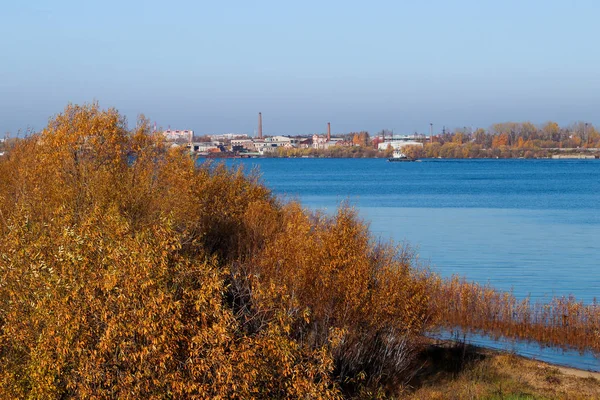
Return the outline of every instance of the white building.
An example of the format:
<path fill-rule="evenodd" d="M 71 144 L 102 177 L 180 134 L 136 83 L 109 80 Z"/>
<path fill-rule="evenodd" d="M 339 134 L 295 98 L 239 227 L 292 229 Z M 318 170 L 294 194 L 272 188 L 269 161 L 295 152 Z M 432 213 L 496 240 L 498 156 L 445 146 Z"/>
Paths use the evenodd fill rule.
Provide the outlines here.
<path fill-rule="evenodd" d="M 267 143 L 273 143 L 279 145 L 277 146 L 292 147 L 298 147 L 298 145 L 302 139 L 301 138 L 297 138 L 285 136 L 275 136 L 271 137 L 267 137 L 263 140 Z"/>
<path fill-rule="evenodd" d="M 192 130 L 171 130 L 169 129 L 165 131 L 164 130 L 163 134 L 166 140 L 169 141 L 181 141 L 192 142 L 194 133 Z"/>
<path fill-rule="evenodd" d="M 210 134 L 210 138 L 213 140 L 232 140 L 237 138 L 238 139 L 243 139 L 248 138 L 248 134 L 229 133 L 225 133 L 227 134 L 211 135 Z"/>
<path fill-rule="evenodd" d="M 201 153 L 205 153 L 219 148 L 218 147 L 219 143 L 217 142 L 197 142 L 193 143 L 193 151 Z"/>
<path fill-rule="evenodd" d="M 423 147 L 423 143 L 410 140 L 391 140 L 393 141 L 388 141 L 379 143 L 378 146 L 378 150 L 382 151 L 387 150 L 390 145 L 394 150 L 401 150 L 403 147 L 408 146 L 418 146 Z"/>
<path fill-rule="evenodd" d="M 268 143 L 263 142 L 258 146 L 256 146 L 257 144 L 256 142 L 255 144 L 256 149 L 261 155 L 266 154 L 276 153 L 281 146 L 279 146 L 275 143 Z"/>
<path fill-rule="evenodd" d="M 268 141 L 269 137 L 264 139 L 258 139 L 254 141 L 254 145 L 255 151 L 256 151 L 260 154 L 275 153 L 280 145 L 271 141 Z"/>

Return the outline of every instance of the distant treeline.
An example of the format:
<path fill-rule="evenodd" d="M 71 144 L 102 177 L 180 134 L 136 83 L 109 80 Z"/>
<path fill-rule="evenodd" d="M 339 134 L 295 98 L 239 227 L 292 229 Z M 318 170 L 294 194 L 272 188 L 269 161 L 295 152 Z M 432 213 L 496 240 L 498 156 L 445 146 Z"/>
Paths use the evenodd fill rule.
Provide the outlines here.
<path fill-rule="evenodd" d="M 600 135 L 593 125 L 585 123 L 579 123 L 566 127 L 560 127 L 556 122 L 549 122 L 539 127 L 529 122 L 519 123 L 503 123 L 495 124 L 488 130 L 478 129 L 473 132 L 467 129 L 460 129 L 450 133 L 434 136 L 433 143 L 426 143 L 423 148 L 411 148 L 409 151 L 412 156 L 419 157 L 464 158 L 536 158 L 547 157 L 558 152 L 568 150 L 575 152 L 590 148 L 600 148 Z"/>
<path fill-rule="evenodd" d="M 382 158 L 391 156 L 392 151 L 379 151 L 373 147 L 336 145 L 325 149 L 303 148 L 279 148 L 277 153 L 274 153 L 266 156 L 279 157 L 313 157 L 336 158 Z"/>
<path fill-rule="evenodd" d="M 415 158 L 545 158 L 560 152 L 581 152 L 594 148 L 600 148 L 600 134 L 592 124 L 580 122 L 562 128 L 555 122 L 550 122 L 537 126 L 529 122 L 518 123 L 514 122 L 493 124 L 488 130 L 480 128 L 473 131 L 467 128 L 457 129 L 453 132 L 446 132 L 435 135 L 429 140 L 423 140 L 423 146 L 408 146 L 403 151 L 409 156 Z M 388 157 L 392 151 L 377 151 L 378 144 L 382 142 L 384 137 L 390 140 L 393 132 L 383 130 L 374 136 L 370 136 L 368 132 L 359 132 L 342 135 L 344 141 L 339 145 L 324 149 L 282 149 L 273 156 L 294 157 L 304 156 L 361 158 L 366 157 Z"/>

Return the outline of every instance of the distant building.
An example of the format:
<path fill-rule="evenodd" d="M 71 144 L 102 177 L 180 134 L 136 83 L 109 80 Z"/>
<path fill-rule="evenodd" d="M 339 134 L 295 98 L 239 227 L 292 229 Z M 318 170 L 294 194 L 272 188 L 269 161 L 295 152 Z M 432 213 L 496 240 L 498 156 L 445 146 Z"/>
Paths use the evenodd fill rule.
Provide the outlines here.
<path fill-rule="evenodd" d="M 299 138 L 299 140 L 298 147 L 303 148 L 311 148 L 313 144 L 312 138 Z"/>
<path fill-rule="evenodd" d="M 383 141 L 398 141 L 396 140 L 403 141 L 401 140 L 408 141 L 410 140 L 415 141 L 425 142 L 430 140 L 430 137 L 426 135 L 416 133 L 411 135 L 399 134 L 387 134 L 383 135 L 379 134 L 373 138 L 378 138 Z"/>
<path fill-rule="evenodd" d="M 191 145 L 193 146 L 192 150 L 195 152 L 202 153 L 207 153 L 213 151 L 218 151 L 220 147 L 218 146 L 220 146 L 219 142 L 195 142 Z"/>
<path fill-rule="evenodd" d="M 232 151 L 238 151 L 242 149 L 249 151 L 254 151 L 255 149 L 255 145 L 253 140 L 249 139 L 232 139 L 231 142 L 231 147 Z"/>
<path fill-rule="evenodd" d="M 261 152 L 261 149 L 266 146 L 267 146 L 267 143 L 265 143 L 264 139 L 255 139 L 253 142 L 254 147 L 256 152 Z"/>
<path fill-rule="evenodd" d="M 270 137 L 266 137 L 264 140 L 268 143 L 273 143 L 278 145 L 276 146 L 291 147 L 297 147 L 299 143 L 302 139 L 293 137 L 286 136 L 274 136 Z"/>
<path fill-rule="evenodd" d="M 315 134 L 312 139 L 312 147 L 315 149 L 327 149 L 332 146 L 335 146 L 344 141 L 342 138 L 330 137 L 328 141 L 328 136 Z"/>
<path fill-rule="evenodd" d="M 193 140 L 194 132 L 191 130 L 172 130 L 168 129 L 162 133 L 167 141 L 182 142 L 186 142 L 191 143 Z"/>
<path fill-rule="evenodd" d="M 266 138 L 264 139 L 258 139 L 254 140 L 254 144 L 255 152 L 256 150 L 259 154 L 276 153 L 279 146 L 278 143 L 266 140 L 270 138 Z"/>
<path fill-rule="evenodd" d="M 423 143 L 412 140 L 390 140 L 392 141 L 387 141 L 379 143 L 378 144 L 378 150 L 382 151 L 387 150 L 390 145 L 392 149 L 397 150 L 401 150 L 403 147 L 408 146 L 418 146 L 423 147 Z"/>
<path fill-rule="evenodd" d="M 281 146 L 279 146 L 275 143 L 265 143 L 263 142 L 261 147 L 256 149 L 261 155 L 268 154 L 276 153 Z M 256 142 L 255 145 L 256 147 Z"/>
<path fill-rule="evenodd" d="M 218 140 L 222 141 L 224 140 L 229 141 L 235 139 L 241 139 L 250 137 L 246 134 L 231 133 L 228 133 L 224 134 L 210 135 L 208 136 L 213 140 Z"/>
<path fill-rule="evenodd" d="M 330 147 L 326 145 L 327 143 L 327 137 L 316 134 L 314 134 L 312 138 L 312 145 L 314 149 L 324 149 Z"/>

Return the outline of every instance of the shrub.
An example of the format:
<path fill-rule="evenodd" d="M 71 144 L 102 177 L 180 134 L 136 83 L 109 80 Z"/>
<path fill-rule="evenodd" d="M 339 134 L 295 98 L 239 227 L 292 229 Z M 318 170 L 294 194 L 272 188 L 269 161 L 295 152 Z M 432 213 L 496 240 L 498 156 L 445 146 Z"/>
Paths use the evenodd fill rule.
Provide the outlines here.
<path fill-rule="evenodd" d="M 276 210 L 276 203 L 267 189 L 238 172 L 208 165 L 198 169 L 187 155 L 167 150 L 142 122 L 137 132 L 127 132 L 122 118 L 114 111 L 101 111 L 94 105 L 81 107 L 71 106 L 53 120 L 43 132 L 19 143 L 1 163 L 0 187 L 0 255 L 0 396 L 6 398 L 114 397 L 119 398 L 210 397 L 233 398 L 264 397 L 336 397 L 329 344 L 308 349 L 289 336 L 288 321 L 278 311 L 253 335 L 245 334 L 228 301 L 229 260 L 243 256 L 243 216 L 257 204 Z M 281 293 L 275 290 L 264 295 L 275 297 Z"/>

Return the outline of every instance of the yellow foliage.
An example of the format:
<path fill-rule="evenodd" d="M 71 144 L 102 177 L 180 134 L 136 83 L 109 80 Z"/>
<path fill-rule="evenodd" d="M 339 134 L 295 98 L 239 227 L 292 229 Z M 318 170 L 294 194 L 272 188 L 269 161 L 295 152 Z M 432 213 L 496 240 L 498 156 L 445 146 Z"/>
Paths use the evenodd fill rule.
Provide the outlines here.
<path fill-rule="evenodd" d="M 135 132 L 127 132 L 123 118 L 114 110 L 100 111 L 97 106 L 69 106 L 39 134 L 20 142 L 0 164 L 3 173 L 0 182 L 0 398 L 52 398 L 75 397 L 126 398 L 210 398 L 337 397 L 338 391 L 331 375 L 333 366 L 328 344 L 312 348 L 303 347 L 289 335 L 289 325 L 283 312 L 277 312 L 252 335 L 247 335 L 230 302 L 230 263 L 262 245 L 270 231 L 257 215 L 263 212 L 277 213 L 277 204 L 268 190 L 239 171 L 231 171 L 222 166 L 206 165 L 196 169 L 193 159 L 181 152 L 166 150 L 159 137 L 152 137 L 147 123 L 142 120 Z M 254 215 L 254 232 L 245 226 L 244 218 Z M 269 288 L 264 295 L 265 299 L 282 294 Z"/>

